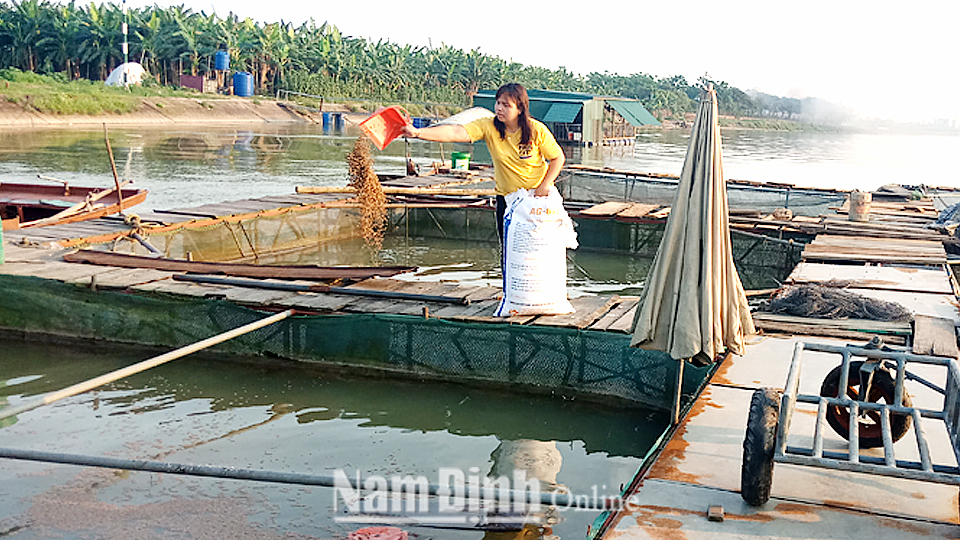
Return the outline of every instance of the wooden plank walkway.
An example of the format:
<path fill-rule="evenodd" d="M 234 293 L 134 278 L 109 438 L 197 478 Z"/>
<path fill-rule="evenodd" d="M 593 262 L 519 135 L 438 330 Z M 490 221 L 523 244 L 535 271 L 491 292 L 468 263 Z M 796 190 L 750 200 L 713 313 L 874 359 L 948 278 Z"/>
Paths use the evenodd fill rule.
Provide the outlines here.
<path fill-rule="evenodd" d="M 670 215 L 670 207 L 656 204 L 607 201 L 576 212 L 575 217 L 599 218 L 614 219 L 620 221 L 663 220 Z"/>
<path fill-rule="evenodd" d="M 844 265 L 810 262 L 805 261 L 798 264 L 785 282 L 792 284 L 814 283 L 821 284 L 832 283 L 838 286 L 851 287 L 861 289 L 870 289 L 949 294 L 954 293 L 950 280 L 950 276 L 945 267 L 928 267 Z"/>
<path fill-rule="evenodd" d="M 802 259 L 809 261 L 836 261 L 859 262 L 894 263 L 930 265 L 942 265 L 947 263 L 946 252 L 942 242 L 923 240 L 910 240 L 889 237 L 883 238 L 829 235 L 821 234 L 806 246 L 802 253 Z"/>
<path fill-rule="evenodd" d="M 494 312 L 499 302 L 500 289 L 496 287 L 481 287 L 451 282 L 412 281 L 389 278 L 370 278 L 345 287 L 352 290 L 365 291 L 388 291 L 413 295 L 428 295 L 470 300 L 467 305 L 425 300 L 414 297 L 408 300 L 390 299 L 323 292 L 282 291 L 233 285 L 185 282 L 172 279 L 177 272 L 71 263 L 62 261 L 63 252 L 14 244 L 7 247 L 5 264 L 0 265 L 0 274 L 30 276 L 105 289 L 200 298 L 221 298 L 249 307 L 264 309 L 294 309 L 307 313 L 329 314 L 338 313 L 375 313 L 424 316 L 462 322 L 518 324 L 620 333 L 625 334 L 630 332 L 638 298 L 613 295 L 584 295 L 571 300 L 577 312 L 568 315 L 495 317 Z M 313 281 L 248 280 L 244 282 L 266 284 L 277 283 L 315 285 Z"/>
<path fill-rule="evenodd" d="M 487 183 L 494 183 L 492 166 L 474 166 L 469 170 L 449 170 L 445 172 L 434 174 L 422 174 L 418 176 L 409 176 L 393 179 L 382 179 L 381 184 L 385 187 L 414 187 L 435 188 L 464 186 Z"/>

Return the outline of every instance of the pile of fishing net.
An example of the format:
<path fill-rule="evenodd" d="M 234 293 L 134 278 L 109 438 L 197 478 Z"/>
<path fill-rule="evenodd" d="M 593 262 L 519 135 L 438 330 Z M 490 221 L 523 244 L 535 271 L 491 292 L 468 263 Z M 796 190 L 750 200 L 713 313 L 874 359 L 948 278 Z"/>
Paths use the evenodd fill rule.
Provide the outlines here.
<path fill-rule="evenodd" d="M 869 298 L 840 288 L 811 284 L 804 284 L 783 288 L 776 297 L 771 300 L 767 308 L 767 312 L 805 317 L 831 319 L 842 319 L 846 318 L 896 322 L 910 322 L 913 317 L 912 312 L 898 303 Z"/>
<path fill-rule="evenodd" d="M 956 203 L 939 211 L 938 219 L 923 226 L 926 228 L 934 229 L 942 233 L 953 236 L 957 235 L 958 226 L 960 226 L 960 203 Z"/>

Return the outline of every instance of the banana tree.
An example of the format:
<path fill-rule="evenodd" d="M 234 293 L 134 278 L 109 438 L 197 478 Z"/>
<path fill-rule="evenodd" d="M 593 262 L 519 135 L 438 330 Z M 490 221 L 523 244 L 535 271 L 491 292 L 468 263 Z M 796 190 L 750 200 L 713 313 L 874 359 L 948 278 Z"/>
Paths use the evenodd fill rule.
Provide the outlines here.
<path fill-rule="evenodd" d="M 89 79 L 91 70 L 95 70 L 97 79 L 104 80 L 110 70 L 114 68 L 118 60 L 122 58 L 122 53 L 120 45 L 122 41 L 121 29 L 122 15 L 118 7 L 104 4 L 98 5 L 90 3 L 80 23 L 79 43 L 77 51 L 81 63 L 86 69 Z"/>
<path fill-rule="evenodd" d="M 35 0 L 25 0 L 13 4 L 13 9 L 5 13 L 5 17 L 0 32 L 0 40 L 3 44 L 13 65 L 25 71 L 34 71 L 38 66 L 37 51 L 38 42 L 42 39 L 42 29 L 45 17 L 50 8 L 49 4 L 45 1 Z"/>
<path fill-rule="evenodd" d="M 294 40 L 294 32 L 292 27 L 287 23 L 280 22 L 266 25 L 260 35 L 261 52 L 259 56 L 258 87 L 265 90 L 270 85 L 274 91 L 277 85 L 282 79 L 284 71 L 290 63 L 291 46 Z"/>
<path fill-rule="evenodd" d="M 79 19 L 75 5 L 72 2 L 64 6 L 52 6 L 44 15 L 45 22 L 41 31 L 42 38 L 37 42 L 37 51 L 42 63 L 47 71 L 64 71 L 72 80 L 80 75 L 76 71 L 77 59 L 75 55 L 78 47 Z"/>
<path fill-rule="evenodd" d="M 135 56 L 139 53 L 139 62 L 148 73 L 158 74 L 159 68 L 158 62 L 162 27 L 162 17 L 158 8 L 144 8 L 139 10 L 132 10 L 129 15 L 132 22 L 130 29 L 132 37 L 131 49 Z"/>

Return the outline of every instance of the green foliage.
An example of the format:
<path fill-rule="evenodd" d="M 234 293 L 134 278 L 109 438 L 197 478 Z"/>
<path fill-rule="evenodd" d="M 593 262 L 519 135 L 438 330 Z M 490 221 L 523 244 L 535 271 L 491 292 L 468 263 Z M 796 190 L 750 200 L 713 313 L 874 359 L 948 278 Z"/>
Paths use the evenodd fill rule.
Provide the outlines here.
<path fill-rule="evenodd" d="M 693 85 L 680 75 L 662 78 L 642 73 L 625 76 L 607 73 L 591 73 L 583 78 L 562 67 L 555 70 L 509 62 L 476 49 L 466 51 L 443 45 L 437 48 L 395 44 L 384 40 L 374 42 L 341 34 L 335 25 L 311 20 L 297 27 L 285 22 L 261 23 L 231 13 L 224 17 L 215 14 L 197 13 L 183 5 L 162 8 L 158 5 L 129 9 L 129 60 L 141 63 L 153 75 L 143 86 L 177 86 L 180 74 L 212 75 L 217 51 L 227 51 L 232 71 L 245 71 L 253 74 L 255 94 L 273 95 L 280 89 L 330 97 L 350 97 L 395 102 L 426 102 L 451 104 L 454 108 L 468 106 L 477 90 L 495 88 L 506 82 L 517 81 L 530 88 L 579 92 L 636 98 L 661 119 L 678 118 L 695 109 L 701 86 L 712 82 L 718 93 L 721 114 L 737 116 L 760 116 L 794 120 L 800 117 L 800 101 L 761 95 L 752 96 L 724 82 L 702 78 Z M 116 3 L 56 4 L 49 0 L 22 0 L 12 3 L 0 2 L 0 65 L 9 67 L 0 72 L 2 80 L 31 84 L 49 84 L 81 79 L 102 80 L 123 60 L 121 26 L 125 19 L 121 7 Z M 45 80 L 38 73 L 53 74 Z"/>
<path fill-rule="evenodd" d="M 42 84 L 52 82 L 53 78 L 32 72 L 25 72 L 15 68 L 6 68 L 4 69 L 0 69 L 0 80 L 18 83 L 37 84 Z"/>
<path fill-rule="evenodd" d="M 57 92 L 45 95 L 37 96 L 30 104 L 39 111 L 63 114 L 96 115 L 106 113 L 124 114 L 136 110 L 137 104 L 123 96 L 116 96 L 92 94 L 69 94 Z"/>
<path fill-rule="evenodd" d="M 43 75 L 12 68 L 0 70 L 0 80 L 5 81 L 2 90 L 8 102 L 16 103 L 23 107 L 54 114 L 80 114 L 93 115 L 107 113 L 123 114 L 135 110 L 140 105 L 135 96 L 125 89 L 121 88 L 106 87 L 103 83 L 84 80 L 70 81 L 62 74 Z"/>

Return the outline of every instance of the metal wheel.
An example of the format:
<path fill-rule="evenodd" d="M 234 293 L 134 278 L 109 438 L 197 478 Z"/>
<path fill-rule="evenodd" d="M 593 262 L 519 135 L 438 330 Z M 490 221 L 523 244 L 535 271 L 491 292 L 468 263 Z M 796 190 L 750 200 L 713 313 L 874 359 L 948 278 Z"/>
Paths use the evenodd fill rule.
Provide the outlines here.
<path fill-rule="evenodd" d="M 876 411 L 862 411 L 858 418 L 859 444 L 861 448 L 883 447 L 883 443 L 880 413 Z M 895 392 L 896 381 L 885 369 L 876 369 L 867 396 L 868 402 L 893 404 Z M 848 440 L 850 431 L 850 416 L 848 407 L 832 405 L 827 408 L 826 419 L 836 433 Z M 842 365 L 831 370 L 823 380 L 819 395 L 826 397 L 840 397 L 838 391 L 842 369 Z M 861 381 L 860 371 L 863 361 L 852 361 L 850 365 L 850 371 L 845 395 L 854 400 L 859 400 Z M 890 414 L 891 437 L 895 443 L 908 432 L 912 424 L 912 418 L 906 415 Z M 912 407 L 912 400 L 904 389 L 902 406 Z"/>
<path fill-rule="evenodd" d="M 780 405 L 780 394 L 775 390 L 767 388 L 756 390 L 752 396 L 744 441 L 741 474 L 741 496 L 751 506 L 761 506 L 769 500 L 773 474 L 774 456 Z"/>

